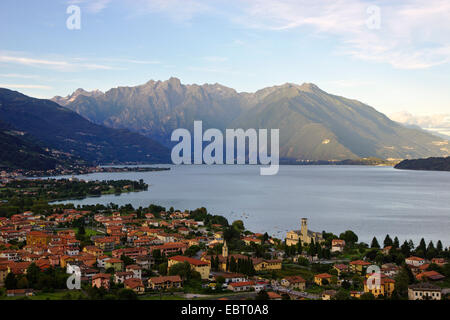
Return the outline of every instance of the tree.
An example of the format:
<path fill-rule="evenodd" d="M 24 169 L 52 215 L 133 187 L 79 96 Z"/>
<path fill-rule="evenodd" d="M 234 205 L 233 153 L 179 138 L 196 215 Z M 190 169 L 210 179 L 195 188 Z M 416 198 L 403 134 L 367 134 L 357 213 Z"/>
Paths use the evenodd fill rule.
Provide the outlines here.
<path fill-rule="evenodd" d="M 443 250 L 443 246 L 441 240 L 438 240 L 436 248 L 439 254 L 441 254 Z"/>
<path fill-rule="evenodd" d="M 352 245 L 358 242 L 358 237 L 353 231 L 349 230 L 348 230 L 343 233 L 340 234 L 339 238 L 343 240 L 345 240 L 345 242 L 351 245 Z"/>
<path fill-rule="evenodd" d="M 386 236 L 383 243 L 384 243 L 384 247 L 391 246 L 393 245 L 393 242 L 389 235 L 389 234 L 387 235 Z"/>
<path fill-rule="evenodd" d="M 158 270 L 161 275 L 167 275 L 168 265 L 168 263 L 166 262 L 164 263 L 162 263 L 158 265 Z"/>
<path fill-rule="evenodd" d="M 192 245 L 194 246 L 190 246 L 185 252 L 184 255 L 187 256 L 191 257 L 195 255 L 200 249 L 200 247 L 196 245 Z"/>
<path fill-rule="evenodd" d="M 196 271 L 192 270 L 190 265 L 187 261 L 182 263 L 178 263 L 172 266 L 171 267 L 169 271 L 169 275 L 178 275 L 183 279 L 188 281 L 192 279 L 198 279 L 200 278 L 200 274 Z"/>
<path fill-rule="evenodd" d="M 119 258 L 124 262 L 125 267 L 130 265 L 134 264 L 134 260 L 127 256 L 122 254 L 123 255 Z"/>
<path fill-rule="evenodd" d="M 22 276 L 19 280 L 18 278 L 17 284 L 17 288 L 20 289 L 25 289 L 29 287 L 29 284 L 27 278 L 24 276 Z"/>
<path fill-rule="evenodd" d="M 396 249 L 398 249 L 400 245 L 399 244 L 399 240 L 397 236 L 394 238 L 393 247 Z"/>
<path fill-rule="evenodd" d="M 8 273 L 5 279 L 5 286 L 8 290 L 17 289 L 17 280 L 15 275 L 13 275 L 15 274 L 11 272 L 9 273 Z"/>
<path fill-rule="evenodd" d="M 26 276 L 30 287 L 33 288 L 37 285 L 41 272 L 39 268 L 40 267 L 37 267 L 35 263 L 31 263 L 28 267 Z"/>
<path fill-rule="evenodd" d="M 340 290 L 336 293 L 335 298 L 337 300 L 348 300 L 350 299 L 350 295 L 348 291 L 344 290 L 340 289 L 342 290 Z"/>
<path fill-rule="evenodd" d="M 269 240 L 269 236 L 267 232 L 265 232 L 262 239 L 263 244 L 264 244 Z"/>
<path fill-rule="evenodd" d="M 410 247 L 407 241 L 405 240 L 401 247 L 400 248 L 401 251 L 404 256 L 409 256 L 411 252 L 410 249 Z"/>
<path fill-rule="evenodd" d="M 380 248 L 380 246 L 378 242 L 376 237 L 375 236 L 372 240 L 371 244 L 371 248 Z"/>
<path fill-rule="evenodd" d="M 425 257 L 426 253 L 426 244 L 424 239 L 423 237 L 420 241 L 419 245 L 416 249 L 416 254 L 422 256 L 420 257 Z"/>
<path fill-rule="evenodd" d="M 237 220 L 232 223 L 232 227 L 239 231 L 239 232 L 243 232 L 245 229 L 244 224 L 242 220 Z"/>

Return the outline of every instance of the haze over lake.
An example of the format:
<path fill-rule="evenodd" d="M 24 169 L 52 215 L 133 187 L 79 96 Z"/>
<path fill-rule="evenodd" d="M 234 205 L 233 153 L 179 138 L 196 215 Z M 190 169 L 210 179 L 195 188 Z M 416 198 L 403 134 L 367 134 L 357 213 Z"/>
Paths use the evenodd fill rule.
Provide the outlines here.
<path fill-rule="evenodd" d="M 440 239 L 446 247 L 450 241 L 450 173 L 397 170 L 390 167 L 348 166 L 280 166 L 279 174 L 272 176 L 259 176 L 259 166 L 205 166 L 186 165 L 182 166 L 172 166 L 170 171 L 135 173 L 100 173 L 76 176 L 83 179 L 90 180 L 142 179 L 150 185 L 148 191 L 136 193 L 123 194 L 119 196 L 111 195 L 67 202 L 77 204 L 115 203 L 120 205 L 131 203 L 134 207 L 147 206 L 151 203 L 183 210 L 205 206 L 210 213 L 223 215 L 231 221 L 241 219 L 247 228 L 255 232 L 266 232 L 280 238 L 284 238 L 287 230 L 300 229 L 300 219 L 305 216 L 309 221 L 309 228 L 314 231 L 324 230 L 338 234 L 349 229 L 355 231 L 361 241 L 370 242 L 375 235 L 381 243 L 387 234 L 398 236 L 401 242 L 406 239 L 412 239 L 416 245 L 421 237 L 435 242 Z"/>

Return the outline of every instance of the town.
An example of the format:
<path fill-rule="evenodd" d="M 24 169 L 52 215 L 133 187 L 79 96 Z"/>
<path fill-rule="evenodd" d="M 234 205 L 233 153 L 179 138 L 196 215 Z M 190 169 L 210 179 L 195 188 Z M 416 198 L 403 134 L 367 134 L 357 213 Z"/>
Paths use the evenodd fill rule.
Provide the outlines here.
<path fill-rule="evenodd" d="M 15 212 L 4 210 L 0 217 L 0 299 L 12 299 L 115 300 L 141 299 L 146 300 L 200 299 L 223 300 L 388 300 L 444 300 L 449 298 L 450 282 L 449 249 L 439 241 L 426 243 L 423 238 L 416 247 L 412 241 L 400 242 L 398 238 L 387 235 L 384 240 L 374 238 L 370 244 L 359 242 L 356 234 L 349 229 L 338 235 L 324 231 L 316 232 L 309 230 L 307 218 L 298 218 L 299 229 L 287 232 L 285 239 L 277 239 L 265 233 L 254 233 L 246 229 L 241 219 L 229 223 L 225 217 L 208 213 L 207 209 L 185 210 L 167 209 L 157 205 L 135 208 L 131 205 L 119 206 L 114 204 L 76 207 L 70 204 L 53 204 L 45 201 L 60 197 L 57 180 L 11 181 L 1 189 L 2 202 L 0 209 L 16 196 L 16 191 L 34 189 L 32 193 L 21 196 L 26 203 L 16 207 Z M 96 186 L 94 182 L 72 181 L 65 180 L 63 190 L 68 197 L 76 195 L 69 189 L 80 190 L 80 184 L 109 191 L 108 181 Z M 148 187 L 142 182 L 114 181 L 117 192 L 133 186 L 139 191 Z M 75 274 L 78 269 L 80 288 L 68 288 L 69 278 Z M 380 279 L 376 285 L 370 285 L 373 277 Z"/>

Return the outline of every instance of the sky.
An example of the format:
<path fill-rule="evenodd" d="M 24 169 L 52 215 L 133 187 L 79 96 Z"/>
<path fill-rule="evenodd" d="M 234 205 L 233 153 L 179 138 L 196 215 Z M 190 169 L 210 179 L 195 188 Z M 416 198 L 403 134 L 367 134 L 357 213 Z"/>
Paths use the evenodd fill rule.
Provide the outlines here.
<path fill-rule="evenodd" d="M 78 88 L 107 90 L 119 86 L 134 86 L 152 80 L 165 80 L 176 76 L 185 84 L 219 83 L 241 91 L 252 92 L 262 88 L 288 82 L 300 84 L 307 82 L 314 83 L 327 92 L 362 101 L 387 114 L 404 111 L 417 115 L 450 114 L 450 0 L 385 0 L 377 1 L 355 0 L 60 0 L 0 0 L 0 85 L 39 98 L 50 98 L 56 95 L 66 96 Z"/>

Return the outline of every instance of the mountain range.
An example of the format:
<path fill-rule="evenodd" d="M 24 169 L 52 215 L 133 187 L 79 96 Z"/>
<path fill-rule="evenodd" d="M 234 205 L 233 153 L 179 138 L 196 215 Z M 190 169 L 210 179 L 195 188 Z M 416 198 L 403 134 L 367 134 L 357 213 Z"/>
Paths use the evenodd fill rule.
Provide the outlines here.
<path fill-rule="evenodd" d="M 169 158 L 169 150 L 157 142 L 151 139 L 125 129 L 118 129 L 108 128 L 91 122 L 76 113 L 49 100 L 32 98 L 15 91 L 0 88 L 0 121 L 3 125 L 2 135 L 10 141 L 14 140 L 17 147 L 9 151 L 15 153 L 8 156 L 18 163 L 21 159 L 19 151 L 23 150 L 27 155 L 38 154 L 44 156 L 49 153 L 43 149 L 50 150 L 54 153 L 62 153 L 72 159 L 81 159 L 90 163 L 118 163 L 137 162 L 156 163 L 167 162 Z M 4 158 L 3 165 L 12 162 Z M 49 161 L 49 165 L 56 164 Z M 10 132 L 20 133 L 14 135 Z M 7 140 L 2 139 L 2 144 Z"/>
<path fill-rule="evenodd" d="M 66 97 L 54 97 L 52 100 L 97 124 L 118 129 L 127 129 L 146 136 L 159 142 L 167 147 L 171 147 L 170 136 L 172 131 L 177 128 L 184 128 L 192 130 L 194 120 L 203 120 L 203 129 L 216 128 L 223 130 L 227 128 L 280 128 L 280 156 L 285 159 L 304 160 L 337 160 L 375 157 L 385 159 L 402 159 L 435 156 L 447 156 L 450 152 L 449 141 L 415 128 L 409 128 L 390 119 L 370 106 L 355 100 L 327 93 L 315 85 L 310 83 L 300 85 L 288 83 L 263 89 L 252 93 L 240 92 L 220 84 L 184 85 L 176 77 L 165 81 L 151 81 L 139 86 L 113 88 L 105 92 L 79 89 Z"/>

